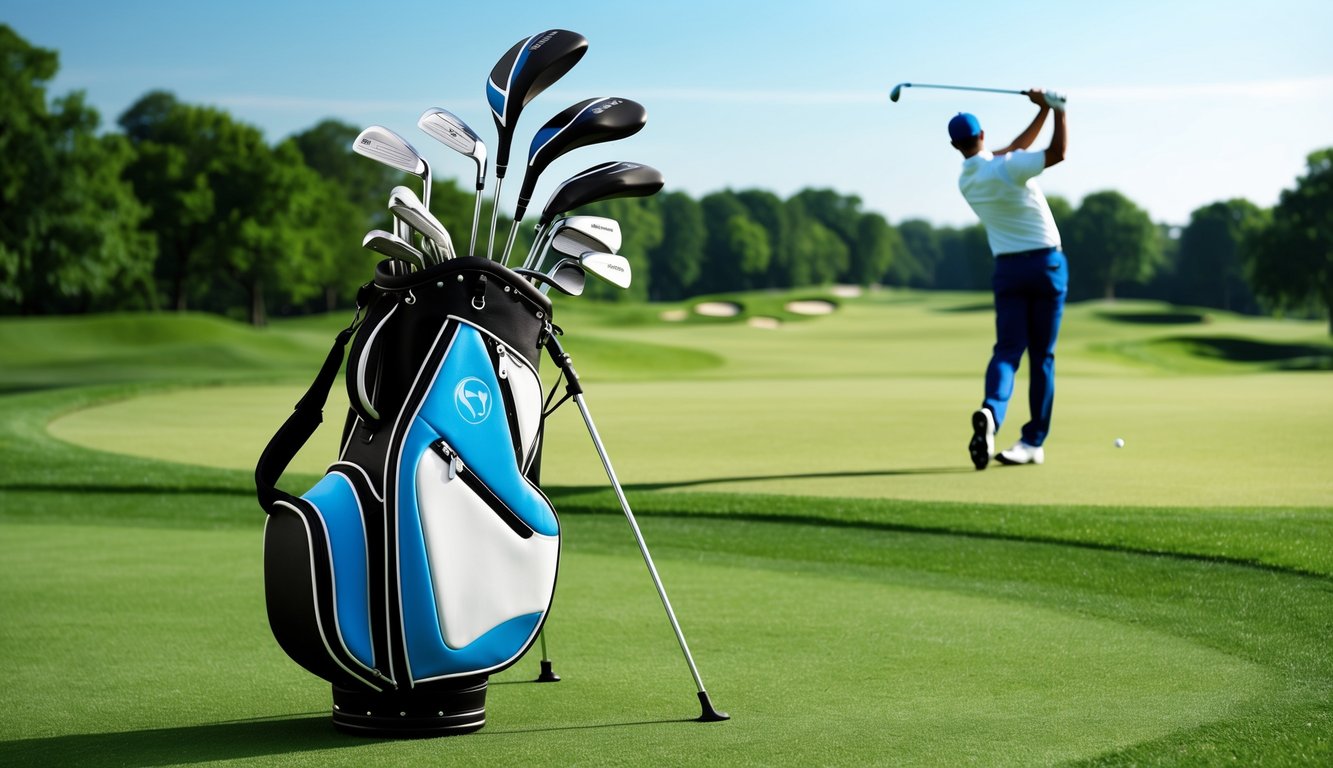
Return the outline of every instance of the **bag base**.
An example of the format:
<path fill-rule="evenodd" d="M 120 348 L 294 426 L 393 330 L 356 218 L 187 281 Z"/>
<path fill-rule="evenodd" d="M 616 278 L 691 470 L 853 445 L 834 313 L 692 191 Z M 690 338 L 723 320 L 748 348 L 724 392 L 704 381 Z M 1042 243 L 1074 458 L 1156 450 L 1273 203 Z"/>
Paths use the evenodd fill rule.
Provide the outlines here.
<path fill-rule="evenodd" d="M 352 691 L 333 687 L 333 724 L 340 732 L 374 738 L 425 738 L 464 734 L 479 730 L 485 723 L 485 700 L 488 681 L 486 675 L 439 682 L 409 690 L 380 692 Z"/>

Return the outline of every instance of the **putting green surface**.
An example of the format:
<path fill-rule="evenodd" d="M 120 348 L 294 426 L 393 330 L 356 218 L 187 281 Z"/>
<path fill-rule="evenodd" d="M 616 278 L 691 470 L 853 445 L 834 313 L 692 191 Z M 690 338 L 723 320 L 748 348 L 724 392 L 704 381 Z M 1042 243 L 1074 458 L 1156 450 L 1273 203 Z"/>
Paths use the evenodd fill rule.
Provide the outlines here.
<path fill-rule="evenodd" d="M 614 382 L 589 385 L 586 399 L 620 476 L 664 489 L 1047 505 L 1090 504 L 1141 506 L 1318 506 L 1333 500 L 1333 475 L 1326 466 L 1333 455 L 1333 387 L 1324 375 L 1273 373 L 1225 377 L 1077 379 L 1061 382 L 1058 432 L 1048 444 L 1048 464 L 975 473 L 967 456 L 970 407 L 977 384 L 971 380 L 924 378 L 809 379 L 754 381 Z M 158 459 L 250 470 L 273 431 L 304 391 L 299 387 L 262 386 L 196 389 L 154 394 L 72 413 L 51 424 L 53 435 L 89 447 Z M 550 485 L 591 486 L 606 480 L 575 406 L 571 405 L 550 420 L 542 475 Z M 292 466 L 297 471 L 319 474 L 336 455 L 341 420 L 333 415 Z M 1117 436 L 1127 440 L 1124 449 L 1113 446 Z"/>
<path fill-rule="evenodd" d="M 1289 683 L 1281 671 L 1144 621 L 1163 598 L 1143 594 L 1110 600 L 1091 582 L 1067 605 L 1021 567 L 1003 569 L 1008 589 L 993 593 L 930 564 L 951 549 L 934 536 L 820 530 L 798 525 L 710 524 L 706 532 L 686 521 L 654 520 L 644 526 L 715 701 L 736 716 L 724 725 L 683 722 L 698 712 L 688 673 L 622 518 L 580 516 L 568 520 L 558 596 L 548 628 L 551 652 L 564 681 L 556 686 L 528 684 L 536 663 L 529 659 L 494 679 L 488 700 L 488 724 L 478 737 L 424 742 L 369 742 L 336 735 L 327 721 L 328 690 L 281 655 L 264 623 L 258 525 L 239 530 L 145 530 L 67 525 L 8 526 L 0 552 L 9 567 L 0 572 L 0 594 L 9 615 L 0 643 L 13 686 L 42 694 L 0 724 L 0 756 L 5 764 L 157 765 L 268 757 L 283 765 L 392 765 L 431 758 L 503 763 L 536 749 L 560 763 L 671 765 L 864 764 L 867 755 L 892 755 L 892 764 L 1049 764 L 1092 757 L 1242 714 Z M 990 562 L 1038 560 L 1064 568 L 1103 568 L 1129 579 L 1152 577 L 1163 565 L 1112 552 L 1071 558 L 1058 547 L 997 542 L 959 544 L 970 556 Z M 1206 565 L 1173 563 L 1169 569 L 1187 584 L 1208 578 Z"/>

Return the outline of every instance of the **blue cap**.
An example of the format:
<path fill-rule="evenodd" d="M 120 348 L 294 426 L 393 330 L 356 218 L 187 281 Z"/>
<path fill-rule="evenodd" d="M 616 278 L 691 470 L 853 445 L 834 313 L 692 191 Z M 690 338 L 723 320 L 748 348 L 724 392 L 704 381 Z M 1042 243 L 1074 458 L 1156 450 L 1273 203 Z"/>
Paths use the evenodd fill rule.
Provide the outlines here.
<path fill-rule="evenodd" d="M 968 141 L 980 135 L 981 131 L 980 123 L 975 116 L 969 113 L 959 113 L 951 119 L 948 125 L 949 134 L 953 142 L 961 142 Z"/>

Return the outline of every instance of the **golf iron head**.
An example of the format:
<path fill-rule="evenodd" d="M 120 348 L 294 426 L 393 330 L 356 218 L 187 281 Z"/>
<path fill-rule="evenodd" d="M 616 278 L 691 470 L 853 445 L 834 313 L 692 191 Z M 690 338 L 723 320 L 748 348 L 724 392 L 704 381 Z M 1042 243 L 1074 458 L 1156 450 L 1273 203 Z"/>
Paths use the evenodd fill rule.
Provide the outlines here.
<path fill-rule="evenodd" d="M 406 262 L 415 267 L 423 269 L 427 266 L 427 260 L 424 254 L 395 234 L 382 230 L 370 230 L 363 239 L 362 246 L 391 258 Z"/>
<path fill-rule="evenodd" d="M 625 257 L 615 254 L 593 251 L 589 251 L 579 255 L 579 262 L 585 271 L 604 281 L 621 289 L 626 289 L 631 285 L 632 273 L 630 264 Z"/>
<path fill-rule="evenodd" d="M 543 293 L 548 292 L 550 287 L 554 287 L 562 293 L 572 296 L 581 296 L 586 286 L 586 273 L 576 260 L 566 258 L 560 260 L 547 274 L 536 270 L 520 268 L 513 271 L 518 274 L 543 284 Z"/>

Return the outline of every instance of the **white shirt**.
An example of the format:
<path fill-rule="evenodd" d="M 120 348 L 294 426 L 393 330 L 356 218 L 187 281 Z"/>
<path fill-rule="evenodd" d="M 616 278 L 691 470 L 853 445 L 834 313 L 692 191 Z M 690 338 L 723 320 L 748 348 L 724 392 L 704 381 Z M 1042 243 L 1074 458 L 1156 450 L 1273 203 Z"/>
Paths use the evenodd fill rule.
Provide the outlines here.
<path fill-rule="evenodd" d="M 1044 195 L 1034 180 L 1045 168 L 1045 153 L 1017 150 L 997 157 L 985 150 L 964 160 L 959 181 L 960 191 L 984 225 L 993 255 L 1020 252 L 1049 247 L 1060 248 L 1061 238 Z"/>

